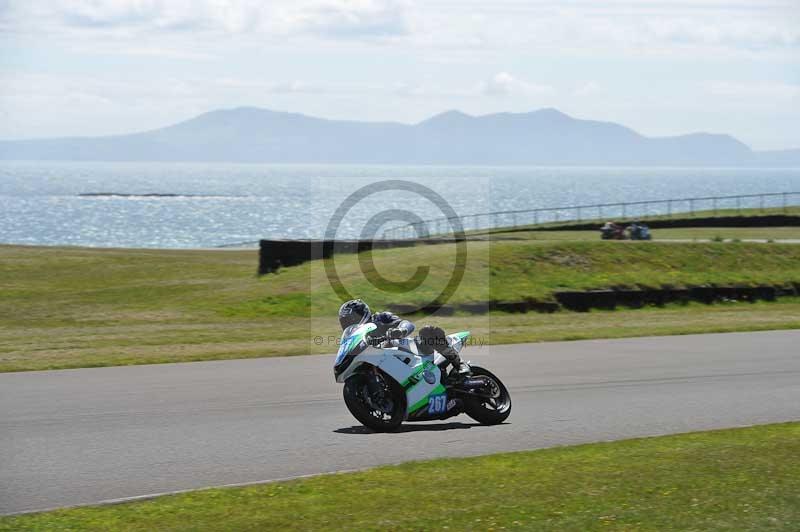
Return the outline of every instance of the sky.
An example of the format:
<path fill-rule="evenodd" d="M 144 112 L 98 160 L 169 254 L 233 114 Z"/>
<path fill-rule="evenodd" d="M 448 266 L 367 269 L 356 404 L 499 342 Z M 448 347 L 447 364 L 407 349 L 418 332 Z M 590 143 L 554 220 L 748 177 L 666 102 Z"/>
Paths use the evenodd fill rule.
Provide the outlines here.
<path fill-rule="evenodd" d="M 52 0 L 0 0 L 0 139 L 118 134 L 162 127 L 213 109 L 254 106 L 327 118 L 414 123 L 451 108 L 475 114 L 528 111 L 551 106 L 578 118 L 615 121 L 652 137 L 702 131 L 731 134 L 755 149 L 800 148 L 800 0 L 577 0 L 556 2 L 545 0 Z"/>

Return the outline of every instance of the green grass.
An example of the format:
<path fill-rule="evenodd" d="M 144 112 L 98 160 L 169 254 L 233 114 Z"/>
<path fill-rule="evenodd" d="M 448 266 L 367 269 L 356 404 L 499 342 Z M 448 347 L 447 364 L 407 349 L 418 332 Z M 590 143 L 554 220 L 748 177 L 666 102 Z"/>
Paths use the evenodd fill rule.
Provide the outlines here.
<path fill-rule="evenodd" d="M 696 303 L 685 305 L 670 305 L 663 308 L 646 308 L 638 310 L 595 311 L 578 314 L 573 312 L 513 314 L 492 313 L 488 316 L 467 316 L 436 319 L 448 330 L 471 330 L 476 338 L 495 344 L 548 341 L 583 340 L 602 338 L 621 338 L 641 336 L 657 336 L 790 329 L 800 329 L 800 298 L 789 298 L 773 303 L 760 302 L 752 304 L 734 303 L 707 305 Z"/>
<path fill-rule="evenodd" d="M 213 489 L 118 505 L 72 509 L 0 519 L 0 530 L 254 530 L 561 530 L 569 531 L 620 530 L 664 531 L 669 530 L 798 530 L 800 512 L 800 423 L 782 424 L 556 448 L 464 459 L 443 459 L 378 468 L 364 472 L 334 475 L 240 488 Z M 491 429 L 502 434 L 502 426 Z"/>
<path fill-rule="evenodd" d="M 449 302 L 457 304 L 487 301 L 519 301 L 527 299 L 553 301 L 555 292 L 562 290 L 600 289 L 609 287 L 654 288 L 710 284 L 731 285 L 779 284 L 800 279 L 800 246 L 789 244 L 723 243 L 598 242 L 545 242 L 529 241 L 480 241 L 467 243 L 468 254 L 463 281 Z M 393 303 L 423 304 L 434 300 L 454 269 L 455 246 L 450 244 L 378 251 L 374 253 L 376 269 L 396 281 L 411 278 L 419 266 L 431 266 L 431 271 L 422 284 L 410 293 L 398 295 L 384 291 L 370 283 L 362 272 L 357 255 L 342 255 L 334 257 L 341 278 L 351 292 L 380 307 Z M 285 302 L 296 302 L 299 294 L 310 293 L 308 312 L 313 316 L 324 316 L 336 311 L 340 302 L 330 287 L 321 261 L 314 261 L 264 277 L 270 296 L 243 302 L 228 309 L 231 315 L 284 315 Z"/>
<path fill-rule="evenodd" d="M 320 262 L 310 263 L 259 278 L 255 275 L 257 251 L 126 250 L 0 246 L 0 372 L 334 352 L 335 346 L 314 344 L 314 335 L 338 335 L 335 315 L 339 302 L 328 283 Z M 519 242 L 470 242 L 466 277 L 451 301 L 515 300 L 526 297 L 548 299 L 554 290 L 646 285 L 723 283 L 777 283 L 800 280 L 800 246 L 775 244 L 684 244 L 523 241 Z M 427 318 L 450 330 L 470 329 L 490 343 L 790 328 L 800 328 L 800 300 L 789 299 L 776 303 L 677 306 L 659 309 L 607 312 L 510 315 L 500 313 Z M 393 303 L 425 300 L 439 291 L 450 271 L 452 246 L 442 245 L 375 252 L 375 263 L 382 274 L 398 281 L 410 275 L 421 264 L 433 265 L 430 279 L 409 295 L 382 293 L 364 280 L 355 255 L 344 255 L 335 259 L 345 284 L 377 308 Z"/>

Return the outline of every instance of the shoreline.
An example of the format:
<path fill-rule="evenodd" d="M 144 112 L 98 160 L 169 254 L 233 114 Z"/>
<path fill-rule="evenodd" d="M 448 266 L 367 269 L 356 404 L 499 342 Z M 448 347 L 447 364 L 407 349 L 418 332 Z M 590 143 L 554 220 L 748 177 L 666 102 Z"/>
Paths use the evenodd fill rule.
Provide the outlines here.
<path fill-rule="evenodd" d="M 167 252 L 176 251 L 258 251 L 259 247 L 256 243 L 252 247 L 238 246 L 208 247 L 130 247 L 108 246 L 97 246 L 62 244 L 24 244 L 0 242 L 0 247 L 11 248 L 15 247 L 19 248 L 56 249 L 95 250 L 102 251 L 107 250 L 130 251 L 163 251 Z"/>

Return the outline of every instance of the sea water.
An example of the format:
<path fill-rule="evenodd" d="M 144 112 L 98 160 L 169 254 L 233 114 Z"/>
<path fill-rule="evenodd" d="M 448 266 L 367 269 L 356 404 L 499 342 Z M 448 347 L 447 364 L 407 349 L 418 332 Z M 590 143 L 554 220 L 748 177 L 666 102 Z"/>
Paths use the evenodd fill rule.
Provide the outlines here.
<path fill-rule="evenodd" d="M 800 191 L 800 169 L 718 168 L 644 168 L 403 166 L 293 165 L 174 163 L 4 162 L 0 162 L 0 243 L 118 247 L 201 248 L 231 245 L 249 245 L 261 238 L 319 238 L 334 229 L 337 238 L 361 237 L 369 220 L 379 213 L 385 213 L 372 221 L 383 229 L 414 219 L 438 218 L 453 213 L 462 216 L 476 213 L 690 197 Z M 502 224 L 512 223 L 509 216 L 497 218 Z M 397 185 L 398 180 L 420 186 Z"/>

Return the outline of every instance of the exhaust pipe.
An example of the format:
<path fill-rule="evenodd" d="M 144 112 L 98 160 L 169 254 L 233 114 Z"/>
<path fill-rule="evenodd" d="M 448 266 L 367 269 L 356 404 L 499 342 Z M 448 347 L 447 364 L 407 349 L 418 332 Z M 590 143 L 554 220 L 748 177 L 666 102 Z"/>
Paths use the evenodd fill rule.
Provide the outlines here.
<path fill-rule="evenodd" d="M 487 383 L 485 379 L 478 377 L 472 377 L 466 379 L 460 383 L 460 387 L 467 389 L 474 389 L 481 388 L 487 385 Z"/>

